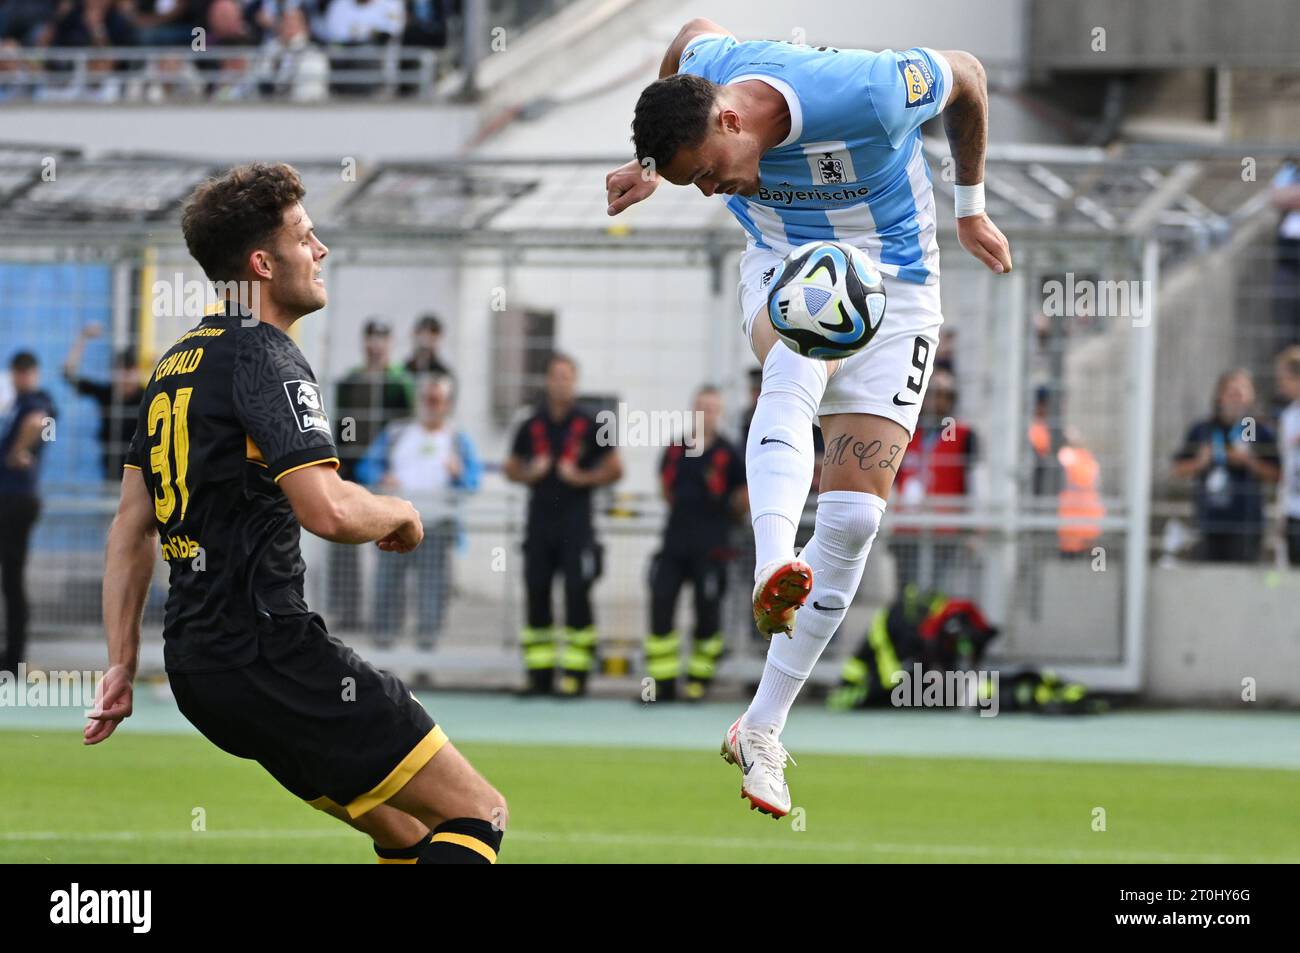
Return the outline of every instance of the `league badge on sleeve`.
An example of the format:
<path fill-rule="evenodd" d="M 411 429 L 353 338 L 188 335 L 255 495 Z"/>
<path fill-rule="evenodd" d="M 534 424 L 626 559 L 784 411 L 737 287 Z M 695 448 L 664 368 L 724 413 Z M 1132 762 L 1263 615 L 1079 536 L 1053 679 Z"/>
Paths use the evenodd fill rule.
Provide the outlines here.
<path fill-rule="evenodd" d="M 311 430 L 319 430 L 329 433 L 330 427 L 328 418 L 323 409 L 323 403 L 319 387 L 315 382 L 304 380 L 284 381 L 284 387 L 297 421 L 300 431 L 305 433 Z"/>
<path fill-rule="evenodd" d="M 897 64 L 903 77 L 906 90 L 905 108 L 911 108 L 935 102 L 934 77 L 929 65 L 922 59 L 910 58 Z"/>

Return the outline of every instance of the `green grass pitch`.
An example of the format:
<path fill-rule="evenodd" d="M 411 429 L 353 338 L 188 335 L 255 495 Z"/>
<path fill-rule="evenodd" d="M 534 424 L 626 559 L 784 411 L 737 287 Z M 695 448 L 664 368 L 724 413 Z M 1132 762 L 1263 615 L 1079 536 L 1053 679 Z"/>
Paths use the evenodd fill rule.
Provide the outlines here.
<path fill-rule="evenodd" d="M 507 796 L 512 814 L 501 862 L 891 862 L 1207 862 L 1298 861 L 1300 829 L 1292 820 L 1300 795 L 1300 772 L 1290 770 L 808 754 L 789 773 L 798 817 L 776 821 L 749 810 L 739 797 L 739 773 L 711 751 L 474 744 L 461 748 Z M 365 838 L 284 793 L 256 764 L 229 757 L 195 735 L 122 733 L 95 749 L 82 748 L 78 733 L 0 730 L 0 862 L 372 863 L 374 857 Z M 1092 830 L 1098 807 L 1105 811 L 1105 832 Z M 192 831 L 196 809 L 201 809 L 206 831 Z"/>

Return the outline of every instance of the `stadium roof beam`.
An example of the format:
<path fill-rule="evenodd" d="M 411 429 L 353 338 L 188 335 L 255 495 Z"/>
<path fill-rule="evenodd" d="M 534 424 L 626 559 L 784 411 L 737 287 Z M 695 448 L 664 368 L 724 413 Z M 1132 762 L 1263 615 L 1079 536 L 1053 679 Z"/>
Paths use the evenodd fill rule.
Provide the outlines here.
<path fill-rule="evenodd" d="M 1155 186 L 1141 203 L 1130 214 L 1124 226 L 1126 232 L 1136 235 L 1145 234 L 1154 226 L 1164 212 L 1170 209 L 1180 198 L 1185 197 L 1188 191 L 1200 178 L 1203 172 L 1202 164 L 1192 161 L 1183 161 L 1167 174 L 1162 174 L 1150 167 L 1143 172 L 1144 179 Z"/>
<path fill-rule="evenodd" d="M 1097 201 L 1089 197 L 1088 193 L 1102 179 L 1101 166 L 1090 166 L 1085 168 L 1083 185 L 1073 185 L 1040 162 L 1033 162 L 1026 168 L 1026 174 L 1060 199 L 1056 206 L 1057 218 L 1062 218 L 1065 210 L 1072 208 L 1107 232 L 1115 230 L 1115 219 Z"/>

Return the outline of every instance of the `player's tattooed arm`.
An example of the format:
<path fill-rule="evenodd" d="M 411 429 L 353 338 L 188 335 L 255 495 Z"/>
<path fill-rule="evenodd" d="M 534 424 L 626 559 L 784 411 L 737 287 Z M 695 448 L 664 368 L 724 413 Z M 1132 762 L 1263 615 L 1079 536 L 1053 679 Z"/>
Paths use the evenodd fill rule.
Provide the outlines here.
<path fill-rule="evenodd" d="M 850 434 L 843 434 L 836 437 L 827 444 L 823 459 L 823 467 L 840 466 L 856 461 L 859 469 L 864 470 L 875 468 L 897 471 L 897 460 L 905 447 L 898 444 L 887 444 L 877 439 L 866 441 L 854 439 Z"/>
<path fill-rule="evenodd" d="M 952 69 L 952 88 L 943 112 L 944 126 L 955 165 L 956 183 L 960 185 L 972 185 L 983 182 L 985 157 L 987 144 L 988 102 L 986 74 L 977 57 L 963 51 L 945 51 L 941 53 Z"/>
<path fill-rule="evenodd" d="M 660 80 L 676 74 L 681 58 L 688 43 L 697 36 L 708 34 L 716 34 L 731 35 L 729 31 L 712 21 L 702 17 L 690 20 L 681 29 L 670 45 L 661 63 L 659 74 Z"/>
<path fill-rule="evenodd" d="M 949 64 L 952 74 L 952 85 L 943 113 L 945 129 L 955 166 L 956 185 L 973 186 L 983 184 L 988 125 L 988 99 L 986 74 L 978 59 L 964 51 L 945 51 L 942 55 Z M 1006 273 L 1012 270 L 1010 247 L 1005 236 L 982 210 L 958 214 L 957 231 L 960 245 L 995 273 Z"/>

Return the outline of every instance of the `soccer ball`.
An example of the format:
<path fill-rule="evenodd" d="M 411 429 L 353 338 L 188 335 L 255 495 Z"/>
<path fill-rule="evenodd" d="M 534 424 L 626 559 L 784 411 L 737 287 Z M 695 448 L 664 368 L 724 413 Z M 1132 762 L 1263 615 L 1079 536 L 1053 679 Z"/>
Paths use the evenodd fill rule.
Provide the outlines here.
<path fill-rule="evenodd" d="M 772 326 L 785 344 L 802 356 L 822 360 L 832 360 L 846 357 L 858 351 L 872 339 L 880 326 L 885 312 L 886 297 L 882 275 L 864 251 L 850 245 L 833 241 L 815 241 L 795 248 L 786 258 L 768 296 L 768 313 Z"/>

